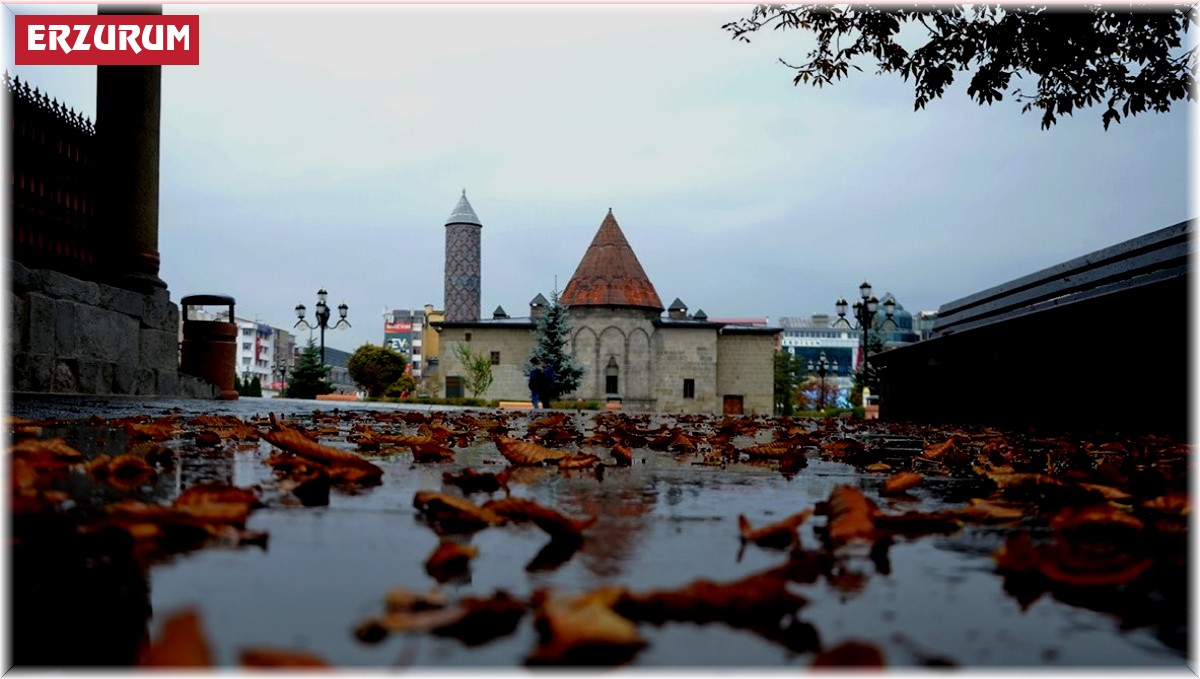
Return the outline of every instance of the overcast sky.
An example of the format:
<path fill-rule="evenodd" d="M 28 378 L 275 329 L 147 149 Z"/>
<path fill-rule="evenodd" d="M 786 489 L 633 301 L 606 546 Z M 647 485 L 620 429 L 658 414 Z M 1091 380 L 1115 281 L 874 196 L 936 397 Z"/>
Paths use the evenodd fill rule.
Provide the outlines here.
<path fill-rule="evenodd" d="M 983 108 L 963 95 L 965 76 L 949 96 L 913 113 L 911 85 L 869 69 L 830 88 L 795 87 L 780 57 L 797 63 L 808 50 L 796 33 L 767 32 L 747 44 L 733 41 L 720 26 L 749 13 L 751 5 L 641 6 L 293 6 L 167 5 L 164 13 L 201 15 L 201 66 L 163 68 L 159 242 L 163 277 L 174 301 L 197 292 L 233 295 L 239 316 L 290 329 L 298 301 L 313 309 L 318 287 L 327 287 L 333 306 L 345 299 L 353 328 L 326 335 L 327 345 L 350 351 L 365 342 L 382 343 L 382 310 L 443 304 L 444 223 L 464 188 L 482 223 L 482 314 L 502 305 L 512 316 L 526 315 L 531 298 L 565 287 L 610 206 L 665 305 L 677 298 L 712 317 L 832 315 L 838 295 L 852 299 L 864 278 L 914 313 L 1191 217 L 1188 105 L 1127 120 L 1104 132 L 1098 109 L 1079 111 L 1046 132 L 1011 99 Z M 94 67 L 12 67 L 12 47 L 4 49 L 8 69 L 95 119 Z M 95 13 L 95 6 L 7 5 L 5 38 L 10 46 L 14 13 Z"/>

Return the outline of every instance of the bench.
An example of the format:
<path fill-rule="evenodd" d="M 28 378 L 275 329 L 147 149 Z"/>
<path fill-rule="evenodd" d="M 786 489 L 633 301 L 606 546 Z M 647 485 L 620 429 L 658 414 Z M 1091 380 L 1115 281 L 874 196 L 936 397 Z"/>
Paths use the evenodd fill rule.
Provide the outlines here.
<path fill-rule="evenodd" d="M 1064 428 L 1091 427 L 1186 434 L 1188 417 L 1189 291 L 1193 222 L 1188 220 L 1076 258 L 940 306 L 930 339 L 871 356 L 872 365 L 879 371 L 881 419 L 937 423 L 967 423 L 1052 426 Z"/>
<path fill-rule="evenodd" d="M 499 409 L 521 410 L 532 410 L 532 401 L 499 401 L 498 406 Z"/>
<path fill-rule="evenodd" d="M 316 400 L 327 401 L 356 401 L 360 400 L 357 394 L 344 394 L 332 393 L 330 394 L 321 394 L 316 396 Z"/>

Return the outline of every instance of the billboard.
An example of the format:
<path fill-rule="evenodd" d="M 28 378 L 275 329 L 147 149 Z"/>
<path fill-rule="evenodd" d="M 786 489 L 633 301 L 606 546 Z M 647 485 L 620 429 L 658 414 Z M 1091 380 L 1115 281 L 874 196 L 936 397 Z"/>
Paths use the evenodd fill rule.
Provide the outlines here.
<path fill-rule="evenodd" d="M 385 322 L 384 333 L 384 345 L 393 349 L 409 357 L 412 351 L 412 329 L 413 325 L 411 321 L 398 321 L 396 322 Z"/>

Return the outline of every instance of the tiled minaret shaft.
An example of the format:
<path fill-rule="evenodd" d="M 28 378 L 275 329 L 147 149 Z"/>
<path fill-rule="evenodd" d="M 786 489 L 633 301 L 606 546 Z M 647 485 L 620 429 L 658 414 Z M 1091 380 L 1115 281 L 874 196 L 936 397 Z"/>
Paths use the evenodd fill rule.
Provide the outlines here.
<path fill-rule="evenodd" d="M 480 319 L 481 292 L 481 233 L 482 225 L 468 201 L 464 190 L 462 196 L 445 224 L 446 232 L 444 277 L 444 321 L 472 321 Z"/>

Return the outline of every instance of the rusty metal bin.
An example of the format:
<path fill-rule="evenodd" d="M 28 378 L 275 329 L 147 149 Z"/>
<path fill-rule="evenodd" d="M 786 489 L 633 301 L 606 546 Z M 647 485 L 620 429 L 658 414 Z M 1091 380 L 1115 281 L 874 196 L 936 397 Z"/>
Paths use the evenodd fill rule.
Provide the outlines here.
<path fill-rule="evenodd" d="M 181 353 L 180 372 L 202 378 L 216 385 L 220 390 L 219 398 L 225 400 L 237 400 L 238 394 L 233 385 L 236 373 L 237 337 L 238 328 L 234 322 L 234 298 L 224 295 L 203 294 L 183 297 L 181 301 L 183 316 L 183 338 Z M 228 307 L 228 321 L 192 319 L 191 308 L 205 305 L 219 305 Z"/>

